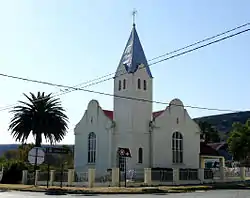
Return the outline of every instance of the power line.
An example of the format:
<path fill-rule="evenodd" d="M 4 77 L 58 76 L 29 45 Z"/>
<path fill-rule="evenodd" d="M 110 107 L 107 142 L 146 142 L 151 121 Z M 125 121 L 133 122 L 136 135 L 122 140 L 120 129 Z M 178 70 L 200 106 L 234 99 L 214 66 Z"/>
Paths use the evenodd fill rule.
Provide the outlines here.
<path fill-rule="evenodd" d="M 212 44 L 217 43 L 230 38 L 246 32 L 250 30 L 250 29 L 246 29 L 246 30 L 241 31 L 222 38 L 208 43 L 198 47 L 188 50 L 185 51 L 175 55 L 160 60 L 149 64 L 149 66 L 174 58 L 191 52 L 204 47 L 208 46 Z M 57 87 L 64 88 L 68 89 L 68 88 L 72 89 L 76 87 L 71 86 L 67 86 L 59 84 L 57 84 L 45 81 L 41 81 L 32 79 L 10 75 L 2 73 L 0 73 L 0 76 L 26 81 L 36 83 L 43 84 L 51 86 L 55 86 Z M 104 76 L 93 80 L 93 81 L 96 80 L 101 79 L 107 76 L 110 76 L 111 74 L 108 74 Z M 88 81 L 85 83 L 92 82 L 92 80 L 91 80 L 89 81 Z M 124 73 L 118 76 L 124 75 L 126 74 Z M 142 69 L 142 67 L 141 67 L 137 69 Z M 111 79 L 113 78 L 109 78 L 109 80 Z M 115 73 L 111 73 L 113 74 Z M 105 78 L 104 80 L 106 80 Z"/>
<path fill-rule="evenodd" d="M 126 96 L 122 96 L 108 93 L 91 90 L 81 88 L 77 88 L 64 85 L 55 84 L 51 83 L 46 83 L 46 85 L 49 84 L 51 85 L 58 86 L 70 89 L 74 89 L 80 91 L 81 91 L 98 94 L 101 95 L 109 96 L 123 99 L 134 100 L 144 102 L 146 102 L 158 104 L 168 105 L 171 103 L 157 101 L 153 100 L 148 100 L 143 98 L 139 98 Z M 241 112 L 241 110 L 222 109 L 216 108 L 201 107 L 197 106 L 196 106 L 186 105 L 182 107 L 197 109 L 204 110 L 216 111 L 225 112 Z M 175 106 L 181 106 L 183 105 L 172 104 Z M 2 111 L 1 109 L 0 111 Z"/>
<path fill-rule="evenodd" d="M 245 24 L 237 26 L 238 27 L 233 28 L 223 32 L 210 37 L 208 37 L 204 39 L 193 43 L 178 49 L 164 54 L 156 57 L 149 60 L 149 62 L 162 57 L 173 54 L 180 51 L 196 45 L 213 39 L 226 34 L 234 31 L 238 29 L 240 29 L 249 25 L 250 25 L 250 23 L 245 23 Z M 113 75 L 117 72 L 113 72 L 111 73 L 110 73 L 92 80 L 89 80 L 79 84 L 78 84 L 73 87 L 78 87 L 85 84 L 91 83 L 90 86 L 91 86 L 110 80 L 114 78 L 112 77 L 108 78 L 103 80 L 100 79 L 102 79 Z M 74 90 L 61 90 L 63 93 L 64 94 L 72 92 Z M 118 76 L 115 77 L 118 77 L 126 74 L 126 71 Z M 96 80 L 100 80 L 102 81 L 97 82 L 97 83 L 93 81 L 98 81 Z M 145 67 L 142 67 L 138 69 L 142 69 Z M 149 66 L 151 65 L 150 63 Z M 153 64 L 155 64 L 154 62 Z M 61 95 L 60 93 L 59 95 Z M 118 71 L 119 73 L 119 70 Z"/>
<path fill-rule="evenodd" d="M 73 89 L 76 90 L 81 91 L 98 94 L 102 95 L 115 97 L 123 99 L 135 100 L 143 102 L 148 102 L 158 104 L 168 105 L 170 104 L 166 102 L 162 102 L 153 100 L 149 100 L 141 98 L 130 97 L 126 96 L 122 96 L 111 94 L 108 93 L 91 90 L 81 88 L 77 88 L 69 86 L 58 84 L 56 84 L 48 82 L 39 81 L 35 80 L 31 80 L 19 77 L 12 76 L 6 75 L 4 76 L 12 77 L 16 79 L 25 79 L 25 80 L 37 83 L 49 85 L 54 86 L 61 87 L 69 89 Z M 222 109 L 214 108 L 201 107 L 197 106 L 185 105 L 184 107 L 189 108 L 204 110 L 218 111 L 229 112 L 240 112 L 241 110 Z M 173 105 L 177 106 L 181 106 L 179 105 L 173 104 Z M 1 112 L 2 110 L 2 109 L 0 110 Z"/>
<path fill-rule="evenodd" d="M 226 36 L 220 39 L 218 39 L 214 41 L 208 43 L 201 46 L 196 47 L 192 49 L 182 52 L 176 55 L 178 55 L 178 56 L 186 54 L 199 49 L 213 44 L 217 43 L 222 41 L 236 36 L 249 31 L 250 29 L 245 29 L 247 30 L 243 30 L 234 34 L 232 34 L 228 36 Z M 172 58 L 176 57 L 174 54 L 173 56 L 166 58 L 160 60 L 152 63 L 149 65 L 153 65 L 167 60 Z"/>
<path fill-rule="evenodd" d="M 102 95 L 115 97 L 123 99 L 135 100 L 143 102 L 148 102 L 158 104 L 168 105 L 170 104 L 166 102 L 162 102 L 153 100 L 149 100 L 141 98 L 130 97 L 126 96 L 122 96 L 111 94 L 108 93 L 91 90 L 81 88 L 77 88 L 69 86 L 47 82 L 40 81 L 27 79 L 13 76 L 7 75 L 4 76 L 12 77 L 16 79 L 20 79 L 37 83 L 49 85 L 53 86 L 62 87 L 67 89 L 71 89 L 81 91 L 98 94 Z M 201 107 L 197 106 L 185 105 L 184 107 L 189 108 L 204 110 L 218 111 L 223 112 L 240 112 L 241 110 L 222 109 L 214 108 Z M 5 109 L 0 109 L 0 111 L 7 110 Z M 180 105 L 173 104 L 173 105 L 178 106 Z"/>
<path fill-rule="evenodd" d="M 156 57 L 149 60 L 147 61 L 149 62 L 160 58 L 165 56 L 170 55 L 183 50 L 196 45 L 202 43 L 216 38 L 229 33 L 242 28 L 250 25 L 250 23 L 245 23 L 245 24 L 238 26 L 234 28 L 230 29 L 226 31 L 215 35 L 204 39 L 193 43 L 178 49 L 164 54 Z M 105 77 L 106 77 L 116 74 L 116 72 L 119 72 L 123 70 L 118 70 L 118 71 L 110 73 L 104 76 Z M 122 75 L 124 75 L 127 73 L 125 72 L 123 73 L 118 76 L 115 77 L 118 77 Z M 110 78 L 106 80 L 103 81 L 105 81 L 113 79 L 113 77 Z M 151 64 L 149 64 L 149 66 L 155 64 L 153 63 Z M 142 69 L 145 67 L 142 67 L 138 69 Z M 211 44 L 213 44 L 212 42 Z"/>
<path fill-rule="evenodd" d="M 1 73 L 0 72 L 0 76 L 2 76 L 15 79 L 31 82 L 36 83 L 48 85 L 63 88 L 65 88 L 65 92 L 64 92 L 58 95 L 62 95 L 73 91 L 80 90 L 84 91 L 84 90 L 83 88 L 78 88 L 71 86 L 69 86 L 43 81 L 34 80 L 26 78 L 9 75 Z M 246 29 L 246 30 L 241 31 L 222 38 L 203 45 L 180 53 L 172 56 L 155 62 L 149 65 L 149 66 L 174 58 L 191 52 L 196 50 L 207 46 L 233 37 L 246 32 L 250 30 L 250 29 Z M 85 87 L 92 86 L 92 85 L 101 83 L 111 79 L 113 79 L 113 77 L 111 78 L 109 78 L 98 81 L 89 85 L 83 86 Z M 105 76 L 109 76 L 112 74 L 109 74 L 102 77 L 94 79 L 86 82 L 91 82 L 100 79 L 107 77 Z M 1 109 L 0 110 L 1 111 L 11 108 L 9 106 Z M 211 110 L 215 110 L 217 109 L 206 108 L 204 109 Z M 91 92 L 91 90 L 85 90 L 86 91 Z M 222 110 L 225 111 L 232 111 L 230 110 Z M 161 103 L 164 104 L 169 104 L 167 103 Z M 200 106 L 199 109 L 202 109 Z M 140 68 L 138 69 L 143 69 L 141 68 Z M 125 75 L 123 74 L 122 74 L 120 75 Z M 187 106 L 185 107 L 190 107 L 188 106 Z"/>
<path fill-rule="evenodd" d="M 168 105 L 171 103 L 157 101 L 153 100 L 149 100 L 141 98 L 129 97 L 125 96 L 121 96 L 113 94 L 105 93 L 106 92 L 101 92 L 90 90 L 79 88 L 78 88 L 79 90 L 87 92 L 92 93 L 103 95 L 115 97 L 123 99 L 135 100 L 137 101 L 153 103 L 158 104 Z M 189 108 L 204 110 L 216 111 L 225 112 L 232 112 L 236 113 L 237 112 L 241 112 L 241 110 L 235 110 L 212 108 L 203 107 L 187 105 L 184 105 L 184 107 Z M 183 105 L 172 104 L 175 106 L 181 106 Z"/>
<path fill-rule="evenodd" d="M 172 51 L 156 57 L 149 60 L 147 61 L 152 61 L 156 59 L 158 59 L 171 54 L 175 53 L 180 51 L 191 47 L 204 42 L 211 40 L 218 37 L 229 33 L 247 26 L 250 25 L 250 23 L 246 23 L 244 24 L 231 29 L 215 35 L 210 37 L 208 37 L 204 39 L 193 43 L 185 46 L 176 50 Z"/>
<path fill-rule="evenodd" d="M 156 64 L 173 58 L 177 57 L 181 55 L 184 55 L 191 52 L 204 47 L 217 43 L 230 38 L 246 32 L 250 30 L 248 29 L 241 31 L 222 38 L 200 46 L 189 50 L 187 50 L 181 53 L 165 58 L 155 62 L 151 63 L 148 65 L 149 67 Z M 242 25 L 227 31 L 216 35 L 202 40 L 189 45 L 170 52 L 160 56 L 154 58 L 148 61 L 151 61 L 167 55 L 169 55 L 187 48 L 198 44 L 212 39 L 220 36 L 233 31 L 240 28 L 244 27 L 250 24 L 250 23 L 245 23 L 247 24 Z M 121 76 L 127 74 L 127 72 L 124 72 L 114 77 L 110 77 L 100 81 L 101 82 L 97 82 L 90 84 L 90 86 L 98 84 Z M 118 70 L 117 72 L 110 73 L 104 76 L 103 78 L 106 77 L 113 75 L 122 70 Z M 146 67 L 144 66 L 139 68 L 137 69 L 143 69 Z M 68 93 L 72 91 L 67 92 Z"/>
<path fill-rule="evenodd" d="M 3 74 L 3 76 L 0 72 L 0 76 L 8 77 L 11 78 L 15 79 L 22 80 L 35 83 L 48 85 L 56 87 L 64 88 L 64 90 L 62 90 L 59 92 L 54 93 L 53 96 L 56 97 L 69 93 L 73 91 L 77 91 L 76 85 L 74 86 L 68 86 L 56 84 L 48 82 L 41 81 L 28 79 L 26 78 L 14 76 Z M 86 85 L 81 87 L 83 89 L 96 84 L 107 81 L 106 79 L 95 82 L 94 82 L 91 81 L 95 81 L 97 80 L 105 77 L 104 75 L 103 77 L 95 78 L 97 79 L 87 81 L 83 83 L 79 83 L 82 85 L 82 84 L 86 84 L 88 85 Z M 2 111 L 10 109 L 14 107 L 17 103 L 16 104 L 8 105 L 4 107 L 0 108 L 0 111 Z M 37 99 L 37 102 L 42 100 L 44 99 Z M 88 82 L 93 82 L 91 83 L 92 84 L 87 84 L 88 83 Z"/>

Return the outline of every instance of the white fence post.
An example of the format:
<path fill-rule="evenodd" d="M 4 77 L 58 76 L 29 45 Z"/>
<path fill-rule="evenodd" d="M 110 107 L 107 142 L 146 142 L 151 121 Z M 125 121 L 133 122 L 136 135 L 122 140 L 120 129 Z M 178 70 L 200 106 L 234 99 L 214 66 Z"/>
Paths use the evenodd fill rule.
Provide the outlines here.
<path fill-rule="evenodd" d="M 23 170 L 22 173 L 22 184 L 26 185 L 28 182 L 28 170 Z"/>
<path fill-rule="evenodd" d="M 119 183 L 119 179 L 120 173 L 119 172 L 119 168 L 112 168 L 112 186 L 114 187 L 118 187 Z"/>
<path fill-rule="evenodd" d="M 179 168 L 173 168 L 173 183 L 176 185 L 180 184 L 179 183 Z"/>
<path fill-rule="evenodd" d="M 68 186 L 72 186 L 73 185 L 74 173 L 74 169 L 69 169 L 68 172 Z"/>
<path fill-rule="evenodd" d="M 204 175 L 204 170 L 205 169 L 202 168 L 198 169 L 199 173 L 198 171 L 199 177 L 200 182 L 201 180 L 201 184 L 203 184 L 205 180 Z"/>
<path fill-rule="evenodd" d="M 94 187 L 95 179 L 95 169 L 90 168 L 89 170 L 88 168 L 88 180 L 89 188 L 93 188 Z"/>
<path fill-rule="evenodd" d="M 152 168 L 144 168 L 144 183 L 147 185 L 151 185 L 152 184 L 151 169 Z"/>
<path fill-rule="evenodd" d="M 50 183 L 49 181 L 51 187 L 52 185 L 53 187 L 53 183 L 55 179 L 55 170 L 51 170 L 50 173 Z"/>
<path fill-rule="evenodd" d="M 40 170 L 36 170 L 35 177 L 35 185 L 36 187 L 38 182 Z"/>
<path fill-rule="evenodd" d="M 244 167 L 240 167 L 240 176 L 242 181 L 245 181 L 246 179 L 246 168 Z"/>

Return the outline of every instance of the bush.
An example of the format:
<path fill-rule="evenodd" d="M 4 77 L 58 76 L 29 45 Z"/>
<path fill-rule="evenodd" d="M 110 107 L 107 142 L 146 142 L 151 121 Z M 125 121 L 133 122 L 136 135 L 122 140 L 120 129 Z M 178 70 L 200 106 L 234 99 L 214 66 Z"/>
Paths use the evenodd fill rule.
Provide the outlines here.
<path fill-rule="evenodd" d="M 25 164 L 21 162 L 14 162 L 9 164 L 7 165 L 9 166 L 5 167 L 2 180 L 1 183 L 6 184 L 16 184 L 21 183 L 22 177 L 22 170 L 26 169 Z"/>

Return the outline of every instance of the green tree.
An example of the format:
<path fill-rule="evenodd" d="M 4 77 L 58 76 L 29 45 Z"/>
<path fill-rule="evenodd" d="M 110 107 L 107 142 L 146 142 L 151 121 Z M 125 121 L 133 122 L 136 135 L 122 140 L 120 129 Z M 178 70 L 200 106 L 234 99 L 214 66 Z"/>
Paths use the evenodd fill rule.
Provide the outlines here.
<path fill-rule="evenodd" d="M 220 142 L 220 137 L 218 132 L 215 128 L 214 129 L 210 123 L 204 121 L 200 121 L 198 124 L 201 130 L 201 139 L 204 139 L 206 143 L 211 143 Z"/>
<path fill-rule="evenodd" d="M 50 142 L 52 144 L 56 142 L 60 142 L 66 134 L 68 126 L 67 127 L 68 117 L 64 114 L 65 110 L 62 108 L 61 103 L 58 98 L 54 98 L 51 94 L 45 95 L 44 91 L 43 93 L 38 92 L 35 96 L 32 92 L 29 96 L 25 94 L 24 95 L 28 100 L 29 102 L 19 101 L 20 104 L 14 107 L 14 109 L 10 112 L 14 114 L 8 129 L 12 132 L 11 133 L 15 140 L 20 142 L 25 143 L 30 135 L 31 133 L 35 139 L 35 146 L 41 146 L 42 140 L 43 135 L 45 140 Z"/>
<path fill-rule="evenodd" d="M 250 155 L 250 119 L 248 119 L 245 124 L 242 124 L 238 122 L 233 124 L 232 129 L 232 131 L 230 132 L 228 140 L 227 140 L 230 153 L 233 155 L 234 159 L 235 160 L 243 162 L 243 161 L 248 160 L 248 159 Z"/>
<path fill-rule="evenodd" d="M 6 160 L 10 160 L 14 159 L 18 160 L 19 158 L 19 154 L 18 150 L 10 150 L 6 151 L 3 155 L 4 158 L 6 158 Z"/>
<path fill-rule="evenodd" d="M 63 145 L 62 148 L 64 148 L 64 149 L 69 151 L 68 154 L 64 155 L 63 156 L 63 161 L 67 162 L 68 168 L 73 168 L 74 166 L 74 153 L 72 149 L 68 146 L 67 145 Z"/>
<path fill-rule="evenodd" d="M 23 162 L 27 162 L 28 160 L 28 153 L 34 146 L 34 144 L 22 144 L 18 147 L 19 159 L 19 160 Z"/>

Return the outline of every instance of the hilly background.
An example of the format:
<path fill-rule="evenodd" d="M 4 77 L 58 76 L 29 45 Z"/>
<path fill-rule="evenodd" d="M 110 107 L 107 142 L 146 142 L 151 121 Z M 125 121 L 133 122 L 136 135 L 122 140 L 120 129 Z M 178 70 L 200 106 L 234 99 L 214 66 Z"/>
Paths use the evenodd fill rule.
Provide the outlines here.
<path fill-rule="evenodd" d="M 232 128 L 232 124 L 235 122 L 239 122 L 243 124 L 250 118 L 250 111 L 244 111 L 246 112 L 233 113 L 216 115 L 203 117 L 193 119 L 197 122 L 197 123 L 201 121 L 204 122 L 204 121 L 209 123 L 218 130 L 222 138 L 222 140 L 226 140 Z"/>

